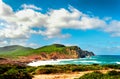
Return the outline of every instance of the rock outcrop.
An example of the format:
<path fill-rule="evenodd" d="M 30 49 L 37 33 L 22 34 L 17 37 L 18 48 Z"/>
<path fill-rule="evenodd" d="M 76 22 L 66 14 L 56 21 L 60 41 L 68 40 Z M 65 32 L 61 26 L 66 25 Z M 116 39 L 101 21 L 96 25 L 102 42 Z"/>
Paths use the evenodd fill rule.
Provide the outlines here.
<path fill-rule="evenodd" d="M 32 58 L 37 60 L 42 59 L 40 60 L 53 59 L 69 59 L 73 58 L 73 59 L 77 58 L 81 58 L 93 56 L 95 55 L 93 52 L 85 51 L 80 48 L 81 47 L 75 46 L 67 46 L 59 44 L 52 44 L 54 45 L 45 46 L 41 48 L 38 48 L 37 51 L 38 52 L 40 53 L 36 56 L 32 56 Z M 50 48 L 52 49 L 49 49 Z"/>
<path fill-rule="evenodd" d="M 77 58 L 83 58 L 93 56 L 95 55 L 93 52 L 85 51 L 80 48 L 81 47 L 75 46 L 71 46 L 66 49 L 70 54 L 71 52 L 71 56 L 72 54 L 77 56 L 75 57 Z"/>
<path fill-rule="evenodd" d="M 0 61 L 9 61 L 4 59 L 3 60 L 4 57 L 6 58 L 7 56 L 10 60 L 11 59 L 11 57 L 14 62 L 14 58 L 18 58 L 19 59 L 15 59 L 15 63 L 16 61 L 19 62 L 30 62 L 36 60 L 41 60 L 56 59 L 70 59 L 81 58 L 88 57 L 96 55 L 92 52 L 82 50 L 80 47 L 76 46 L 67 46 L 60 44 L 51 44 L 53 45 L 44 46 L 36 49 L 32 49 L 24 47 L 18 46 L 9 46 L 1 48 L 2 51 L 5 51 L 2 53 L 1 51 L 0 55 L 3 56 L 3 58 L 1 58 L 0 57 Z M 11 50 L 6 50 L 9 49 Z"/>

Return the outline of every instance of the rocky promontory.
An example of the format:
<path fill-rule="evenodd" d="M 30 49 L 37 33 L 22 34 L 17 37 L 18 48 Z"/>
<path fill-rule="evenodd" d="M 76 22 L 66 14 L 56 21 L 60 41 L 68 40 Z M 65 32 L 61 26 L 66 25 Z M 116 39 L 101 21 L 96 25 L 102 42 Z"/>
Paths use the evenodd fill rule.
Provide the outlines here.
<path fill-rule="evenodd" d="M 96 55 L 92 52 L 86 51 L 81 49 L 80 47 L 76 46 L 67 46 L 60 44 L 51 44 L 53 45 L 49 45 L 45 46 L 35 49 L 30 48 L 21 46 L 13 46 L 1 47 L 0 50 L 0 54 L 1 58 L 0 60 L 3 64 L 5 60 L 7 62 L 6 58 L 7 60 L 8 58 L 10 63 L 10 59 L 15 62 L 17 61 L 18 62 L 29 62 L 37 60 L 42 60 L 57 59 L 70 59 L 81 58 L 93 56 Z M 6 48 L 8 49 L 5 49 Z"/>
<path fill-rule="evenodd" d="M 33 55 L 31 55 L 27 56 L 27 59 L 36 60 L 42 60 L 57 59 L 70 59 L 83 58 L 92 56 L 96 55 L 92 52 L 86 51 L 81 49 L 80 47 L 76 46 L 67 46 L 60 44 L 51 44 L 53 45 L 44 46 L 39 48 L 35 50 Z"/>

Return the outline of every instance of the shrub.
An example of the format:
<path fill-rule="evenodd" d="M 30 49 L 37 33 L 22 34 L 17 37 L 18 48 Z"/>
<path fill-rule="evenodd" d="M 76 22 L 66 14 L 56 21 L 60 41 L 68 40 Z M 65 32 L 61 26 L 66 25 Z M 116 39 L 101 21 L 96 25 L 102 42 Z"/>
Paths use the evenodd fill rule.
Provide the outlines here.
<path fill-rule="evenodd" d="M 77 79 L 120 79 L 120 73 L 116 71 L 111 71 L 106 74 L 102 74 L 101 72 L 96 71 L 91 73 L 86 74 L 79 78 Z"/>
<path fill-rule="evenodd" d="M 62 69 L 56 68 L 39 68 L 35 70 L 35 73 L 38 74 L 45 74 L 58 73 L 63 72 Z"/>
<path fill-rule="evenodd" d="M 36 69 L 36 67 L 27 67 L 25 70 L 29 73 L 33 73 Z"/>
<path fill-rule="evenodd" d="M 11 69 L 9 70 L 2 75 L 4 78 L 5 79 L 32 79 L 32 76 L 26 72 L 21 70 L 15 69 Z"/>
<path fill-rule="evenodd" d="M 102 65 L 105 67 L 116 69 L 120 69 L 120 65 Z"/>
<path fill-rule="evenodd" d="M 73 72 L 78 71 L 83 71 L 84 69 L 85 68 L 77 67 L 71 67 L 71 71 Z"/>
<path fill-rule="evenodd" d="M 105 76 L 100 72 L 96 71 L 95 72 L 86 74 L 79 78 L 80 79 L 104 79 L 101 77 Z"/>
<path fill-rule="evenodd" d="M 111 76 L 120 75 L 120 72 L 113 70 L 111 72 L 110 70 L 107 74 Z"/>
<path fill-rule="evenodd" d="M 45 65 L 45 67 L 53 67 L 53 65 Z"/>

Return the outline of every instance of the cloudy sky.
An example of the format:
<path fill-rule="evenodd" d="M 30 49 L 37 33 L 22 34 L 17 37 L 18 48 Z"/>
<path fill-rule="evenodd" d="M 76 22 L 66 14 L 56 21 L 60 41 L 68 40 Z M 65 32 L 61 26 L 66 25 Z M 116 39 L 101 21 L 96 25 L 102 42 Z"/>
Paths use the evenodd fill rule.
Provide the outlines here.
<path fill-rule="evenodd" d="M 86 50 L 92 51 L 96 54 L 120 55 L 120 0 L 0 0 L 0 47 L 1 47 L 9 45 L 21 45 L 29 47 L 37 48 L 38 47 L 55 43 L 59 43 L 67 45 L 77 45 Z"/>

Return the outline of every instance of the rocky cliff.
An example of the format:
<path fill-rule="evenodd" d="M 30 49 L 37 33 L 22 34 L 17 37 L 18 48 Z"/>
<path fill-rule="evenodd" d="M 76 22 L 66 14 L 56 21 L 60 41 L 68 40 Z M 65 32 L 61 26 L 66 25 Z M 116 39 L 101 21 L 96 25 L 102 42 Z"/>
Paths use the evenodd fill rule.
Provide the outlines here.
<path fill-rule="evenodd" d="M 4 58 L 7 58 L 8 59 L 9 57 L 9 61 L 12 57 L 12 61 L 15 57 L 15 61 L 24 62 L 29 62 L 35 60 L 41 60 L 56 59 L 70 59 L 75 58 L 73 59 L 77 58 L 81 58 L 93 56 L 95 55 L 93 52 L 85 51 L 80 48 L 81 47 L 75 46 L 67 46 L 60 44 L 51 44 L 53 45 L 49 45 L 45 46 L 35 49 L 30 48 L 21 46 L 9 46 L 0 48 L 1 52 L 0 50 L 0 56 Z M 3 61 L 2 59 L 1 61 Z M 6 61 L 5 59 L 4 61 Z"/>
<path fill-rule="evenodd" d="M 80 47 L 76 46 L 71 46 L 67 48 L 66 51 L 72 54 L 76 55 L 76 58 L 82 58 L 92 56 L 96 55 L 92 52 L 82 50 Z"/>
<path fill-rule="evenodd" d="M 46 46 L 36 49 L 37 50 L 33 52 L 38 54 L 36 55 L 29 56 L 29 58 L 40 60 L 43 59 L 41 60 L 52 59 L 66 59 L 77 58 L 81 58 L 93 56 L 95 55 L 93 52 L 85 51 L 80 48 L 81 47 L 75 46 L 67 46 L 59 44 L 55 44 L 47 46 Z"/>

